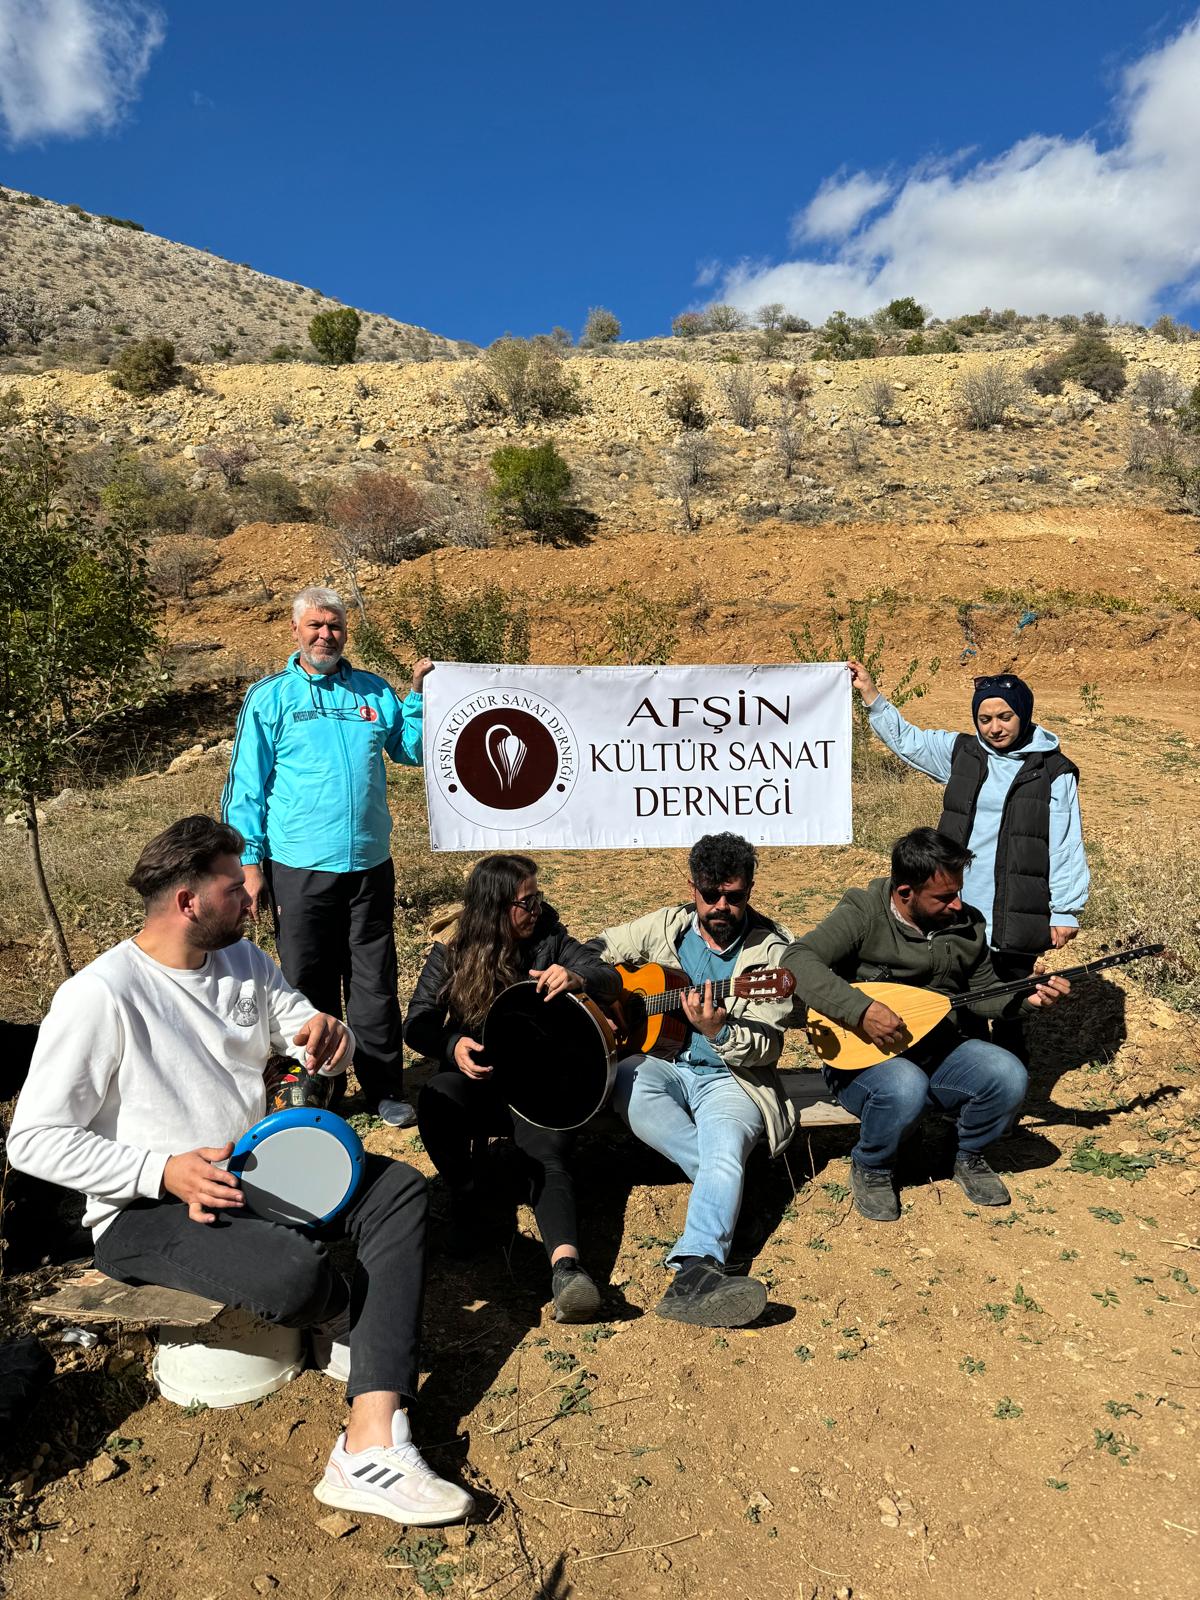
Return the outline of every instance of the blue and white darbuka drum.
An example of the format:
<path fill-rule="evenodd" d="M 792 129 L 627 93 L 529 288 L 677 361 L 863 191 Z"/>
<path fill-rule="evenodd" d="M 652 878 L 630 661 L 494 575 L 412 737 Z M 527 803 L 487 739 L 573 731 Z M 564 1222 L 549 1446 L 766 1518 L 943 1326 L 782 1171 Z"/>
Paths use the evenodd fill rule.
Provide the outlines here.
<path fill-rule="evenodd" d="M 362 1178 L 366 1155 L 358 1135 L 341 1116 L 327 1108 L 308 1105 L 273 1111 L 255 1124 L 238 1140 L 226 1168 L 238 1176 L 246 1210 L 259 1218 L 291 1226 L 315 1229 L 332 1220 L 351 1200 Z"/>

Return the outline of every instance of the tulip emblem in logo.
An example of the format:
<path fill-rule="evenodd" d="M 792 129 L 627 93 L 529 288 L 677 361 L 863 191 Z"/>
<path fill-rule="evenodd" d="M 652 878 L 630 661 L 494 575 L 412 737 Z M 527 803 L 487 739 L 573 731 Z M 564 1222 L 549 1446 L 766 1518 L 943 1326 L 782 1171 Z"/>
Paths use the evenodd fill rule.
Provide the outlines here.
<path fill-rule="evenodd" d="M 488 731 L 485 746 L 487 757 L 500 782 L 502 789 L 511 792 L 527 753 L 527 744 L 505 724 L 498 723 Z"/>

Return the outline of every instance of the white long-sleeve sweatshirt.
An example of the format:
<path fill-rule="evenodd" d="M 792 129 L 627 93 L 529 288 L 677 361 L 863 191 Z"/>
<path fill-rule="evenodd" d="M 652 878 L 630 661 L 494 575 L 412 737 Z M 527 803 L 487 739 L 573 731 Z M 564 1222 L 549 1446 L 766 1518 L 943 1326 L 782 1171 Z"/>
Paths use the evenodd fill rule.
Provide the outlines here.
<path fill-rule="evenodd" d="M 41 1029 L 28 1076 L 17 1103 L 8 1138 L 8 1157 L 14 1168 L 87 1195 L 84 1223 L 98 1236 L 121 1208 L 139 1198 L 160 1198 L 164 1166 L 171 1155 L 237 1141 L 266 1111 L 264 1068 L 273 1051 L 304 1061 L 305 1049 L 292 1043 L 293 1036 L 316 1012 L 312 1004 L 285 981 L 277 965 L 253 943 L 243 940 L 208 955 L 203 966 L 193 971 L 166 967 L 127 939 L 60 986 Z"/>

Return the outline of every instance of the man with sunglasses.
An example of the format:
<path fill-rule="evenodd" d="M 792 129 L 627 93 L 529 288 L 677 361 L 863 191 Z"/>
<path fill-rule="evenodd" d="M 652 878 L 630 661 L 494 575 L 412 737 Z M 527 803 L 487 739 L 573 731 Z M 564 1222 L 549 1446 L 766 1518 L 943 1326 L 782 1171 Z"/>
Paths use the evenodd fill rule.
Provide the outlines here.
<path fill-rule="evenodd" d="M 291 626 L 296 649 L 283 670 L 251 685 L 239 716 L 222 804 L 222 820 L 236 827 L 247 842 L 242 862 L 256 920 L 264 897 L 272 909 L 280 964 L 287 981 L 324 1013 L 345 1014 L 358 1043 L 354 1069 L 369 1107 L 391 1126 L 408 1127 L 417 1119 L 402 1090 L 402 1043 L 394 930 L 395 884 L 384 756 L 401 765 L 420 766 L 422 759 L 422 681 L 433 665 L 428 659 L 415 663 L 411 692 L 402 700 L 383 678 L 354 666 L 346 657 L 347 623 L 344 603 L 332 589 L 309 586 L 294 597 Z"/>
<path fill-rule="evenodd" d="M 612 1103 L 638 1137 L 680 1167 L 692 1183 L 684 1231 L 666 1258 L 675 1276 L 655 1312 L 668 1320 L 709 1327 L 739 1327 L 752 1322 L 766 1307 L 765 1285 L 747 1276 L 726 1274 L 726 1262 L 741 1204 L 747 1157 L 764 1137 L 773 1157 L 785 1149 L 795 1129 L 795 1111 L 780 1088 L 775 1070 L 791 1010 L 791 1001 L 713 1001 L 713 984 L 752 968 L 777 966 L 791 936 L 749 905 L 758 858 L 748 841 L 730 832 L 699 838 L 689 854 L 689 899 L 603 932 L 595 942 L 606 960 L 636 965 L 651 962 L 683 971 L 696 987 L 682 1001 L 691 1034 L 675 1060 L 640 1055 L 626 1058 L 619 1067 Z"/>

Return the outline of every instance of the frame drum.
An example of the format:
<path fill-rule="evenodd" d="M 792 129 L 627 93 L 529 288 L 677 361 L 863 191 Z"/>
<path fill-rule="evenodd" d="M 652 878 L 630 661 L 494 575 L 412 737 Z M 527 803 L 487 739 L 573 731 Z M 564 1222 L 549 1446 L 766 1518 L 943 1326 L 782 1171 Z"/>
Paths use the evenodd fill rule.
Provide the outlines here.
<path fill-rule="evenodd" d="M 323 1107 L 305 1106 L 273 1111 L 254 1125 L 238 1140 L 226 1169 L 238 1175 L 247 1211 L 265 1220 L 297 1227 L 316 1228 L 332 1220 L 353 1197 L 364 1172 L 365 1153 L 359 1136 L 339 1115 Z"/>
<path fill-rule="evenodd" d="M 532 979 L 509 987 L 494 1000 L 483 1027 L 483 1060 L 493 1067 L 495 1084 L 513 1112 L 536 1126 L 563 1132 L 587 1122 L 604 1104 L 612 1088 L 617 1064 L 615 1032 L 599 1007 L 586 996 L 562 993 L 547 1002 Z"/>

